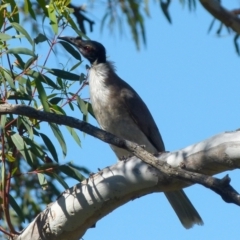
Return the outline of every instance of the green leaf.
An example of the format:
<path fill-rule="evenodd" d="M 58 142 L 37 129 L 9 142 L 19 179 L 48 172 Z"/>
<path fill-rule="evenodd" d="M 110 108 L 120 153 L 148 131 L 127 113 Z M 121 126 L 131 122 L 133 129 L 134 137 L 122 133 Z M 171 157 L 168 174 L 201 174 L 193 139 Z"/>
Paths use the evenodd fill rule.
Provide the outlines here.
<path fill-rule="evenodd" d="M 87 104 L 88 110 L 88 112 L 93 116 L 91 117 L 96 118 L 93 111 L 92 104 L 88 102 L 85 101 L 85 103 L 89 103 Z"/>
<path fill-rule="evenodd" d="M 88 114 L 88 110 L 85 102 L 78 96 L 77 97 L 77 102 L 80 109 L 83 114 L 83 115 L 87 115 Z"/>
<path fill-rule="evenodd" d="M 7 118 L 7 115 L 2 115 L 0 116 L 1 118 L 0 125 L 2 130 L 4 130 Z"/>
<path fill-rule="evenodd" d="M 80 147 L 81 147 L 81 143 L 80 139 L 78 135 L 74 129 L 68 126 L 66 126 L 67 129 L 70 133 L 73 138 Z"/>
<path fill-rule="evenodd" d="M 30 150 L 32 154 L 33 153 L 35 156 L 41 158 L 39 159 L 44 159 L 45 155 L 45 152 L 44 152 L 42 147 L 34 141 L 31 139 L 27 137 L 25 137 L 23 138 L 26 144 L 30 146 Z"/>
<path fill-rule="evenodd" d="M 17 48 L 14 48 L 7 50 L 7 53 L 12 54 L 22 54 L 26 55 L 35 56 L 35 53 L 32 51 L 26 48 L 22 48 L 21 47 Z"/>
<path fill-rule="evenodd" d="M 24 0 L 24 7 L 25 13 L 30 13 L 31 17 L 35 20 L 36 20 L 36 16 L 34 12 L 32 7 L 32 3 L 28 0 Z"/>
<path fill-rule="evenodd" d="M 34 47 L 34 42 L 28 33 L 22 26 L 15 22 L 11 23 L 11 25 L 19 32 L 23 34 L 33 47 Z"/>
<path fill-rule="evenodd" d="M 51 111 L 50 110 L 47 97 L 45 90 L 43 87 L 42 83 L 41 82 L 40 80 L 39 82 L 37 78 L 35 81 L 35 84 L 38 91 L 40 100 L 42 104 L 45 111 L 47 112 Z"/>
<path fill-rule="evenodd" d="M 66 189 L 70 188 L 69 187 L 67 183 L 57 174 L 54 173 L 52 174 L 55 179 Z"/>
<path fill-rule="evenodd" d="M 55 97 L 51 99 L 50 98 L 49 102 L 54 105 L 56 105 L 61 101 L 64 99 L 61 97 Z"/>
<path fill-rule="evenodd" d="M 37 54 L 36 56 L 35 56 L 31 58 L 25 63 L 24 68 L 25 69 L 27 69 L 37 60 L 38 56 Z"/>
<path fill-rule="evenodd" d="M 75 165 L 70 162 L 68 165 L 75 169 L 79 172 L 82 172 L 88 175 L 92 174 L 91 173 L 90 170 L 87 169 L 87 168 L 77 165 Z"/>
<path fill-rule="evenodd" d="M 53 105 L 53 104 L 49 107 L 51 107 L 51 111 L 57 114 L 63 115 L 67 115 L 66 114 L 62 107 L 61 107 L 57 105 Z"/>
<path fill-rule="evenodd" d="M 12 36 L 9 35 L 4 33 L 0 33 L 0 40 L 3 41 L 7 41 L 13 38 L 12 37 Z"/>
<path fill-rule="evenodd" d="M 11 6 L 11 13 L 15 12 L 14 13 L 13 15 L 12 13 L 12 19 L 8 19 L 12 22 L 20 23 L 19 22 L 19 12 L 20 12 L 16 3 L 17 2 L 13 0 L 9 0 L 6 2 L 9 2 Z"/>
<path fill-rule="evenodd" d="M 25 127 L 29 135 L 28 137 L 32 140 L 33 138 L 33 129 L 31 121 L 29 120 L 30 119 L 24 116 L 19 116 L 18 119 L 18 123 L 22 123 Z"/>
<path fill-rule="evenodd" d="M 79 181 L 80 182 L 84 180 L 86 178 L 80 173 L 79 172 L 79 171 L 68 165 L 61 165 L 60 168 L 60 170 L 68 176 L 73 178 Z"/>
<path fill-rule="evenodd" d="M 44 11 L 44 15 L 47 16 L 48 16 L 48 14 L 46 6 L 46 1 L 44 0 L 37 0 L 38 3 L 40 8 Z"/>
<path fill-rule="evenodd" d="M 6 69 L 2 69 L 5 71 L 3 73 L 5 78 L 7 81 L 12 90 L 15 90 L 16 92 L 16 90 L 12 76 L 10 76 L 10 75 Z"/>
<path fill-rule="evenodd" d="M 57 34 L 58 32 L 58 26 L 56 14 L 56 11 L 55 11 L 53 3 L 50 3 L 48 6 L 48 15 L 50 20 L 50 24 L 52 28 L 54 33 Z"/>
<path fill-rule="evenodd" d="M 18 79 L 18 84 L 21 95 L 24 95 L 25 93 L 25 87 L 27 79 L 23 77 L 19 76 Z"/>
<path fill-rule="evenodd" d="M 48 40 L 46 36 L 40 33 L 39 33 L 37 37 L 35 38 L 34 39 L 35 43 L 38 44 L 40 43 Z"/>
<path fill-rule="evenodd" d="M 17 203 L 13 197 L 9 194 L 8 193 L 9 201 L 9 202 L 11 206 L 16 213 L 20 219 L 21 222 L 25 222 L 25 218 L 21 208 Z"/>
<path fill-rule="evenodd" d="M 58 157 L 55 147 L 50 139 L 45 134 L 41 133 L 38 134 L 41 136 L 41 137 L 44 143 L 51 154 L 54 160 L 57 162 L 59 161 L 58 158 Z"/>
<path fill-rule="evenodd" d="M 8 161 L 11 162 L 15 162 L 16 160 L 16 158 L 12 156 L 11 152 L 10 154 L 8 154 L 6 153 L 5 155 Z M 16 168 L 17 168 L 17 167 L 16 166 Z M 15 169 L 15 171 L 16 171 L 16 170 Z M 13 175 L 13 172 L 12 173 Z"/>
<path fill-rule="evenodd" d="M 21 57 L 17 54 L 14 54 L 15 58 L 16 56 L 17 61 L 15 62 L 17 62 L 17 66 L 21 69 L 24 69 L 25 64 Z"/>
<path fill-rule="evenodd" d="M 68 21 L 68 22 L 76 33 L 77 33 L 77 35 L 86 38 L 84 39 L 89 39 L 83 32 L 79 31 L 78 27 L 75 22 L 71 17 L 68 13 L 67 15 L 65 12 L 61 14 L 65 15 L 64 16 Z"/>
<path fill-rule="evenodd" d="M 25 74 L 32 77 L 33 79 L 34 77 L 34 82 L 39 81 L 44 83 L 50 86 L 55 89 L 59 90 L 62 89 L 49 78 L 47 76 L 33 70 L 31 70 L 29 69 Z"/>
<path fill-rule="evenodd" d="M 46 189 L 48 186 L 47 180 L 46 179 L 44 175 L 45 174 L 40 173 L 36 174 L 38 175 L 39 182 L 43 190 L 47 190 Z"/>
<path fill-rule="evenodd" d="M 58 126 L 59 125 L 57 125 L 53 123 L 49 123 L 50 126 L 52 130 L 60 145 L 62 149 L 62 151 L 64 155 L 65 157 L 67 153 L 67 147 L 63 136 Z"/>
<path fill-rule="evenodd" d="M 33 95 L 32 91 L 31 82 L 29 78 L 27 78 L 25 88 L 26 86 L 26 91 L 29 97 L 32 97 Z"/>
<path fill-rule="evenodd" d="M 79 75 L 71 73 L 70 72 L 58 69 L 50 69 L 49 72 L 50 73 L 56 76 L 61 78 L 75 81 L 79 81 Z"/>
<path fill-rule="evenodd" d="M 78 67 L 79 67 L 80 64 L 81 66 L 82 61 L 81 61 L 77 63 L 72 67 L 70 68 L 70 72 L 74 70 Z M 81 78 L 82 73 L 80 76 L 80 83 L 81 81 L 82 83 Z"/>
<path fill-rule="evenodd" d="M 26 161 L 27 161 L 30 166 L 33 166 L 34 161 L 31 157 L 28 151 L 26 144 L 24 142 L 22 137 L 17 133 L 16 133 L 12 135 L 11 138 L 14 144 L 18 150 L 22 155 Z"/>
<path fill-rule="evenodd" d="M 71 44 L 64 41 L 59 41 L 59 42 L 65 49 L 67 51 L 75 58 L 80 61 L 81 61 L 81 56 L 80 54 Z"/>
<path fill-rule="evenodd" d="M 71 110 L 74 111 L 74 107 L 72 103 L 70 101 L 68 104 Z"/>

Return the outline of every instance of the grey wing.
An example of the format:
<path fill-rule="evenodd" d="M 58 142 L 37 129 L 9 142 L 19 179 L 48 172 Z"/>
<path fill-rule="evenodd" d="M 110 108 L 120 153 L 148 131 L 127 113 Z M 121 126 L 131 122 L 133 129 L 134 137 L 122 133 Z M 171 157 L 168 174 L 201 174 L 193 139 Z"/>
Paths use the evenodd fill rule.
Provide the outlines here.
<path fill-rule="evenodd" d="M 150 112 L 145 104 L 140 97 L 127 83 L 123 82 L 123 85 L 121 89 L 121 95 L 123 103 L 133 120 L 134 120 L 141 130 L 152 144 L 159 152 L 165 150 L 164 144 L 158 129 L 154 120 Z M 203 222 L 200 216 L 182 189 L 177 191 L 169 192 L 165 193 L 166 196 L 176 213 L 185 228 L 189 228 L 196 224 L 202 225 Z"/>
<path fill-rule="evenodd" d="M 146 105 L 140 97 L 134 90 L 134 89 L 125 82 L 123 82 L 123 85 L 121 91 L 121 97 L 124 105 L 129 113 L 129 114 L 136 123 L 140 129 L 145 135 L 155 148 L 160 152 L 165 150 L 164 144 L 161 136 L 157 126 L 149 110 Z"/>

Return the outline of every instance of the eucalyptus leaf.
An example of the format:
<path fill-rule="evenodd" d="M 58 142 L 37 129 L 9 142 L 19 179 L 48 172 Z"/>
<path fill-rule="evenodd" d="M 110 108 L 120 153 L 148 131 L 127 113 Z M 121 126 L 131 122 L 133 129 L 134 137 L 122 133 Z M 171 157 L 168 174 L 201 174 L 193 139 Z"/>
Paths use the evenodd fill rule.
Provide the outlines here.
<path fill-rule="evenodd" d="M 84 180 L 85 178 L 79 171 L 68 165 L 61 165 L 60 168 L 60 170 L 68 176 L 73 178 L 79 181 L 80 182 Z"/>
<path fill-rule="evenodd" d="M 75 81 L 79 81 L 79 75 L 66 71 L 58 69 L 52 69 L 48 71 L 50 72 L 48 73 L 50 73 L 56 76 L 61 78 Z"/>
<path fill-rule="evenodd" d="M 59 41 L 59 42 L 65 49 L 67 51 L 76 59 L 80 61 L 81 61 L 81 56 L 80 54 L 71 44 L 64 41 Z"/>
<path fill-rule="evenodd" d="M 35 82 L 36 87 L 38 91 L 40 100 L 42 104 L 45 111 L 48 112 L 50 111 L 50 108 L 49 108 L 47 96 L 44 88 L 43 87 L 42 83 L 36 79 Z"/>
<path fill-rule="evenodd" d="M 58 126 L 59 125 L 57 125 L 53 123 L 49 123 L 50 126 L 52 130 L 60 145 L 62 149 L 62 151 L 64 155 L 65 157 L 67 153 L 67 148 L 66 143 L 62 134 Z"/>
<path fill-rule="evenodd" d="M 7 41 L 13 38 L 12 37 L 12 36 L 9 35 L 4 33 L 0 33 L 0 40 L 3 41 Z"/>
<path fill-rule="evenodd" d="M 19 48 L 14 48 L 7 50 L 7 53 L 12 54 L 22 54 L 26 55 L 35 56 L 35 53 L 32 51 L 26 48 L 18 47 Z"/>
<path fill-rule="evenodd" d="M 55 147 L 52 142 L 48 137 L 48 136 L 42 133 L 39 133 L 39 134 L 41 137 L 44 143 L 51 154 L 54 160 L 57 162 L 59 161 L 58 158 L 58 157 Z"/>
<path fill-rule="evenodd" d="M 62 177 L 61 177 L 57 174 L 54 173 L 52 174 L 55 179 L 66 189 L 70 189 L 69 188 L 68 184 L 64 181 Z"/>
<path fill-rule="evenodd" d="M 77 144 L 81 147 L 81 143 L 80 139 L 78 135 L 74 129 L 68 126 L 66 126 L 67 129 Z"/>
<path fill-rule="evenodd" d="M 9 194 L 8 193 L 9 202 L 11 206 L 18 216 L 21 222 L 25 222 L 25 218 L 21 208 L 17 203 L 13 197 Z"/>
<path fill-rule="evenodd" d="M 28 33 L 21 25 L 16 22 L 12 22 L 11 25 L 19 32 L 23 34 L 33 47 L 34 47 L 34 42 Z"/>

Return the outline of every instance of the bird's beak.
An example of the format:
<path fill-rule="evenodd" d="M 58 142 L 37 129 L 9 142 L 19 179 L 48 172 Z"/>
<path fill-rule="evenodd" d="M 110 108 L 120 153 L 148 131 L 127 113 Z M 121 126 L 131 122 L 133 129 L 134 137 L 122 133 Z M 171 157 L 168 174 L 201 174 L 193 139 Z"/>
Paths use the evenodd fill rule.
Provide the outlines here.
<path fill-rule="evenodd" d="M 64 36 L 62 37 L 58 37 L 58 39 L 63 40 L 77 47 L 80 47 L 81 46 L 82 38 L 78 37 L 77 38 L 73 37 Z"/>

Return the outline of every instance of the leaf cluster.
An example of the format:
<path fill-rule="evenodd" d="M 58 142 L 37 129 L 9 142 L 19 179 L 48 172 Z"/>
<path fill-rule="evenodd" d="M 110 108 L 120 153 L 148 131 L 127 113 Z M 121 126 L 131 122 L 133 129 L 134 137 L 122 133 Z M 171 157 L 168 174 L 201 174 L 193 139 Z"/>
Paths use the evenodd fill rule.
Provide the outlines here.
<path fill-rule="evenodd" d="M 79 95 L 86 85 L 86 78 L 84 74 L 71 73 L 82 63 L 80 54 L 68 43 L 58 41 L 57 38 L 65 28 L 71 27 L 77 35 L 82 35 L 71 16 L 72 9 L 68 7 L 70 0 L 50 1 L 47 6 L 44 0 L 37 0 L 39 10 L 35 11 L 33 1 L 26 0 L 23 5 L 18 6 L 17 1 L 7 0 L 1 2 L 0 7 L 0 85 L 0 104 L 9 103 L 27 105 L 46 112 L 51 112 L 57 115 L 66 115 L 66 110 L 78 112 L 84 121 L 88 121 L 88 114 L 92 112 L 91 106 L 87 99 L 82 99 Z M 75 165 L 71 161 L 62 165 L 60 160 L 67 155 L 67 144 L 61 127 L 56 124 L 49 122 L 47 127 L 43 122 L 27 117 L 10 114 L 0 116 L 0 201 L 1 205 L 0 212 L 5 221 L 0 230 L 5 233 L 15 233 L 16 229 L 20 230 L 29 222 L 50 202 L 55 200 L 60 193 L 60 189 L 55 186 L 58 181 L 64 188 L 68 188 L 66 178 L 72 178 L 82 182 L 85 174 L 89 174 L 88 169 Z M 75 64 L 69 68 L 63 64 L 60 68 L 50 67 L 53 59 L 57 60 L 57 48 L 64 48 L 75 60 Z M 43 30 L 30 34 L 27 30 L 27 23 L 22 24 L 20 20 L 23 9 L 25 15 L 29 15 L 34 23 L 42 22 Z M 81 147 L 81 141 L 76 131 L 72 128 L 65 127 L 76 144 Z M 51 139 L 48 130 L 55 136 L 55 140 Z M 59 156 L 59 146 L 63 155 Z M 44 31 L 48 25 L 48 34 Z"/>

